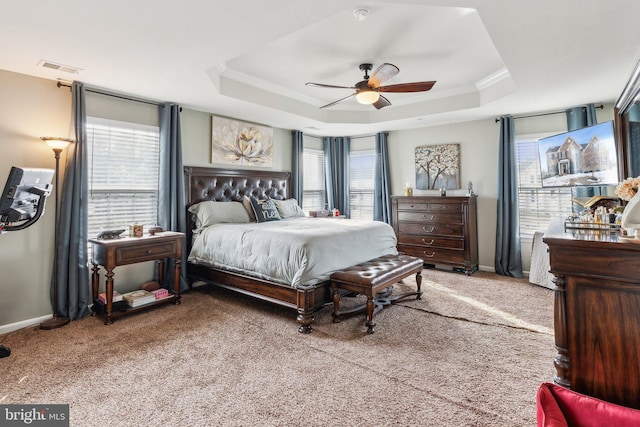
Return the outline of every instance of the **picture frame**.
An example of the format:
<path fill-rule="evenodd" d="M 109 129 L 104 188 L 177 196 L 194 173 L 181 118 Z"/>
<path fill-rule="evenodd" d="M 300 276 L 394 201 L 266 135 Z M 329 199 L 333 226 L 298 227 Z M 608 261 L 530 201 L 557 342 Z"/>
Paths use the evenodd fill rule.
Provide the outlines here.
<path fill-rule="evenodd" d="M 442 144 L 438 145 L 433 145 L 419 146 L 415 148 L 415 157 L 416 189 L 425 190 L 431 190 L 438 189 L 451 190 L 460 189 L 460 144 Z"/>
<path fill-rule="evenodd" d="M 241 166 L 272 167 L 273 161 L 273 128 L 249 122 L 239 121 L 234 119 L 212 115 L 211 159 L 211 163 Z"/>

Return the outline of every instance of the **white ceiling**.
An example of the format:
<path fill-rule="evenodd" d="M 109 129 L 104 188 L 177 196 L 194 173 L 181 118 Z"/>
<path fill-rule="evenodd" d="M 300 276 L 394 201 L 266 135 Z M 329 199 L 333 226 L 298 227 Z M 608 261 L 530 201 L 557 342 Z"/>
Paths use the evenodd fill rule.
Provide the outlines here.
<path fill-rule="evenodd" d="M 638 58 L 640 43 L 640 2 L 632 0 L 388 0 L 365 1 L 333 0 L 245 0 L 232 2 L 217 0 L 115 0 L 105 1 L 69 0 L 3 0 L 0 22 L 0 69 L 51 79 L 78 80 L 97 87 L 154 100 L 177 102 L 185 107 L 287 129 L 298 129 L 317 135 L 353 135 L 516 114 L 555 110 L 592 102 L 613 102 L 618 97 Z M 385 84 L 437 80 L 433 90 L 423 93 L 387 93 L 392 105 L 380 110 L 358 103 L 352 98 L 326 110 L 318 107 L 349 95 L 351 90 L 306 87 L 306 81 L 351 87 L 364 76 L 357 66 L 362 63 L 394 63 L 401 72 Z M 77 75 L 37 66 L 41 59 L 82 69 Z M 366 21 L 357 21 L 352 12 L 359 7 L 369 11 Z"/>

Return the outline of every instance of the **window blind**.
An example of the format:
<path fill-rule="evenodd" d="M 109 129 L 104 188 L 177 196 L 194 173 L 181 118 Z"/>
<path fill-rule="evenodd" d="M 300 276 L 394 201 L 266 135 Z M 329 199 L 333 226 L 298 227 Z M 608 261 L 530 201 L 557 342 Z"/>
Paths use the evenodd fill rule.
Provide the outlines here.
<path fill-rule="evenodd" d="M 313 210 L 321 210 L 326 208 L 325 173 L 324 151 L 305 147 L 303 150 L 303 203 L 302 207 L 305 212 Z"/>
<path fill-rule="evenodd" d="M 159 164 L 159 127 L 88 117 L 87 122 L 87 141 L 89 188 L 88 236 L 93 237 L 103 230 L 126 228 L 131 224 L 138 223 L 147 227 L 157 223 Z"/>
<path fill-rule="evenodd" d="M 516 154 L 516 162 L 518 178 L 518 207 L 521 237 L 532 237 L 535 231 L 545 231 L 553 218 L 564 218 L 572 214 L 571 187 L 542 188 L 541 174 L 538 151 L 538 138 L 532 137 L 517 137 L 515 142 Z"/>
<path fill-rule="evenodd" d="M 375 173 L 375 159 L 376 161 L 375 148 L 366 150 L 350 151 L 350 217 L 353 219 L 373 219 L 373 206 Z"/>

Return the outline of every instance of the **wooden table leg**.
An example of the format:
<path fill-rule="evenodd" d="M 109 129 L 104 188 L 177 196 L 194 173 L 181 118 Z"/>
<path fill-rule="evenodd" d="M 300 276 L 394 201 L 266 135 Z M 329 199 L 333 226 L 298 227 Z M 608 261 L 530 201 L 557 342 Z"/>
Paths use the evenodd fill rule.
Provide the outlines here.
<path fill-rule="evenodd" d="M 105 325 L 109 325 L 113 323 L 112 317 L 112 313 L 113 303 L 112 305 L 113 296 L 114 282 L 113 278 L 114 274 L 113 269 L 107 269 L 106 276 L 106 312 Z"/>
<path fill-rule="evenodd" d="M 177 257 L 174 261 L 174 287 L 175 299 L 174 304 L 180 304 L 181 297 L 180 294 L 180 289 L 181 267 L 181 257 Z"/>
<path fill-rule="evenodd" d="M 99 276 L 98 272 L 100 267 L 96 264 L 92 264 L 92 299 L 95 304 L 95 301 L 98 297 L 99 293 Z M 91 316 L 95 316 L 96 315 L 95 310 L 92 310 Z"/>

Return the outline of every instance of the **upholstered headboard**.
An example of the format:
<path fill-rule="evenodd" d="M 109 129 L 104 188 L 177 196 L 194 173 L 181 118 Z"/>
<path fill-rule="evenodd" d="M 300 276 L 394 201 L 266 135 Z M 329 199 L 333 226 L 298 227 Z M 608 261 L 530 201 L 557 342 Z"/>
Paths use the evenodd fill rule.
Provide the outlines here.
<path fill-rule="evenodd" d="M 289 198 L 290 180 L 291 176 L 290 172 L 280 172 L 256 170 L 228 170 L 222 169 L 184 166 L 185 181 L 185 195 L 187 207 L 202 201 L 242 201 L 244 195 L 253 196 L 260 199 L 269 198 L 283 200 Z"/>
<path fill-rule="evenodd" d="M 269 198 L 283 200 L 290 197 L 290 185 L 291 173 L 259 170 L 232 170 L 213 168 L 196 167 L 184 166 L 184 178 L 186 208 L 196 203 L 204 201 L 242 201 L 244 196 L 253 196 L 259 199 Z M 190 247 L 192 226 L 191 222 L 191 216 L 187 214 L 187 242 Z"/>

